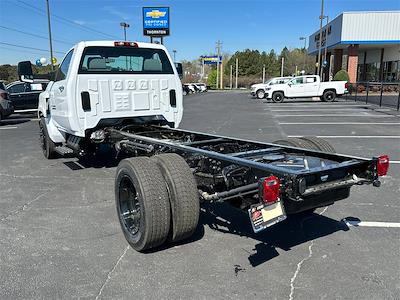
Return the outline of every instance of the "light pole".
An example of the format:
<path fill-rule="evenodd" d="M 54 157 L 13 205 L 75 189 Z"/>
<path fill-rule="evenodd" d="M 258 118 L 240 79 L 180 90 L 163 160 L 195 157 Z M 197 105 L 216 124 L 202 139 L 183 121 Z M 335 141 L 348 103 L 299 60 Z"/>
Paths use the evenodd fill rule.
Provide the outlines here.
<path fill-rule="evenodd" d="M 123 26 L 124 34 L 124 38 L 125 42 L 127 40 L 126 33 L 126 28 L 129 28 L 130 26 L 129 24 L 125 22 L 121 22 L 120 25 L 122 28 Z"/>
<path fill-rule="evenodd" d="M 307 37 L 300 37 L 299 40 L 304 40 L 304 62 L 303 69 L 305 73 L 306 70 L 306 62 L 307 54 L 306 45 Z"/>
<path fill-rule="evenodd" d="M 51 29 L 50 13 L 49 4 L 49 0 L 46 0 L 47 15 L 48 21 L 48 31 L 49 37 L 50 55 L 51 56 L 50 59 L 51 67 L 52 71 L 54 71 L 53 56 L 52 40 Z"/>
<path fill-rule="evenodd" d="M 320 72 L 321 66 L 321 52 L 322 34 L 322 29 L 324 14 L 324 0 L 321 0 L 321 12 L 319 17 L 320 21 L 319 39 L 318 48 L 318 58 L 317 65 L 318 65 L 316 74 L 317 76 Z"/>
<path fill-rule="evenodd" d="M 176 60 L 176 56 L 177 50 L 174 49 L 173 52 L 173 59 L 175 63 Z"/>

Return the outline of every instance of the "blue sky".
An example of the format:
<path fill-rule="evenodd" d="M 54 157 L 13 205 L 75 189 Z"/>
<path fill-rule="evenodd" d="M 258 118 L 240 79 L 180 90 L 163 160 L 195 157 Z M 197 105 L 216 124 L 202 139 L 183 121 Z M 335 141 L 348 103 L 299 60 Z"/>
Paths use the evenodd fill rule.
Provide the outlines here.
<path fill-rule="evenodd" d="M 63 21 L 53 17 L 52 22 L 55 56 L 60 61 L 63 55 L 73 44 L 81 40 L 123 39 L 123 32 L 119 24 L 122 20 L 130 24 L 127 35 L 129 40 L 148 41 L 149 37 L 143 37 L 141 6 L 171 6 L 171 36 L 165 38 L 165 44 L 169 50 L 177 49 L 177 60 L 196 58 L 203 54 L 215 52 L 215 43 L 219 38 L 223 43 L 223 51 L 230 53 L 247 48 L 263 51 L 274 49 L 279 52 L 284 46 L 292 48 L 302 46 L 303 42 L 299 40 L 299 36 L 308 36 L 318 29 L 319 23 L 320 0 L 201 0 L 167 0 L 163 1 L 141 0 L 49 0 L 52 14 L 73 21 L 76 25 Z M 10 63 L 14 64 L 21 60 L 35 60 L 41 57 L 49 58 L 49 53 L 38 50 L 18 48 L 4 43 L 48 50 L 48 40 L 40 38 L 47 36 L 47 19 L 44 13 L 46 0 L 0 0 L 0 64 Z M 400 0 L 325 0 L 325 12 L 332 18 L 344 11 L 375 10 L 400 10 Z M 106 36 L 83 28 L 79 24 L 106 34 Z M 17 30 L 35 34 L 40 37 L 31 36 L 11 30 Z"/>

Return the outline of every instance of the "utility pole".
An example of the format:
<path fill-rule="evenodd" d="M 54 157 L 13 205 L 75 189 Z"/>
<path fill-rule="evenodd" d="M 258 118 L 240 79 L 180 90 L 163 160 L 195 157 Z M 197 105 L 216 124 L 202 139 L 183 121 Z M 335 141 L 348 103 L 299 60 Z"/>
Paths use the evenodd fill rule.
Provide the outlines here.
<path fill-rule="evenodd" d="M 50 50 L 50 59 L 51 67 L 52 71 L 54 71 L 53 56 L 52 40 L 51 27 L 50 13 L 49 4 L 49 0 L 46 0 L 47 13 L 48 25 L 49 42 Z"/>
<path fill-rule="evenodd" d="M 219 39 L 216 43 L 217 57 L 217 72 L 216 85 L 216 89 L 218 89 L 219 77 L 219 70 L 220 64 L 219 66 L 220 61 L 219 63 L 221 49 L 222 43 Z"/>
<path fill-rule="evenodd" d="M 307 37 L 301 37 L 298 39 L 303 40 L 304 40 L 304 61 L 303 70 L 306 71 L 306 64 L 307 54 L 306 45 Z"/>
<path fill-rule="evenodd" d="M 322 36 L 322 27 L 324 15 L 324 0 L 321 0 L 321 13 L 319 19 L 320 17 L 320 26 L 319 35 L 318 52 L 318 58 L 317 63 L 318 65 L 317 70 L 317 74 L 315 75 L 318 75 L 321 68 L 321 54 Z"/>
<path fill-rule="evenodd" d="M 235 85 L 236 90 L 238 87 L 238 66 L 239 62 L 237 57 L 236 60 L 236 72 Z"/>
<path fill-rule="evenodd" d="M 230 65 L 230 89 L 234 88 L 233 87 L 233 67 L 234 66 Z"/>
<path fill-rule="evenodd" d="M 263 84 L 265 81 L 265 63 L 263 66 L 262 80 Z"/>
<path fill-rule="evenodd" d="M 176 60 L 176 56 L 177 50 L 174 49 L 173 52 L 173 59 L 175 63 Z"/>
<path fill-rule="evenodd" d="M 223 62 L 221 59 L 221 63 L 220 70 L 221 68 L 220 73 L 220 89 L 223 89 Z"/>
<path fill-rule="evenodd" d="M 127 28 L 131 27 L 130 26 L 129 24 L 125 22 L 121 22 L 120 25 L 122 28 L 123 26 L 124 34 L 124 38 L 125 42 L 127 40 L 126 29 Z"/>
<path fill-rule="evenodd" d="M 283 77 L 283 73 L 284 63 L 284 57 L 282 57 L 281 62 L 281 77 Z"/>

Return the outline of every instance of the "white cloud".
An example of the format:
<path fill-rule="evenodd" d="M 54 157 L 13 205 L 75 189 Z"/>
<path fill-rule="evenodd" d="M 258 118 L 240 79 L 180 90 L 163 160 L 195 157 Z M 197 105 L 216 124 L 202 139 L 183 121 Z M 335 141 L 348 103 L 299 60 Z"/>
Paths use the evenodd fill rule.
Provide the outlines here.
<path fill-rule="evenodd" d="M 74 23 L 78 25 L 83 25 L 88 24 L 84 21 L 80 20 L 73 20 Z"/>

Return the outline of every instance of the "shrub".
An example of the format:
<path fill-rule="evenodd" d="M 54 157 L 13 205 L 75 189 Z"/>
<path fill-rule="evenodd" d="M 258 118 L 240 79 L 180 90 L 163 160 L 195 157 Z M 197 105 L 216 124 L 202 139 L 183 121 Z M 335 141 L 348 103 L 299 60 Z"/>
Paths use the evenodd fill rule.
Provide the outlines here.
<path fill-rule="evenodd" d="M 349 76 L 347 72 L 348 71 L 343 70 L 339 70 L 341 71 L 338 71 L 335 75 L 333 79 L 335 81 L 345 81 L 349 82 Z"/>

